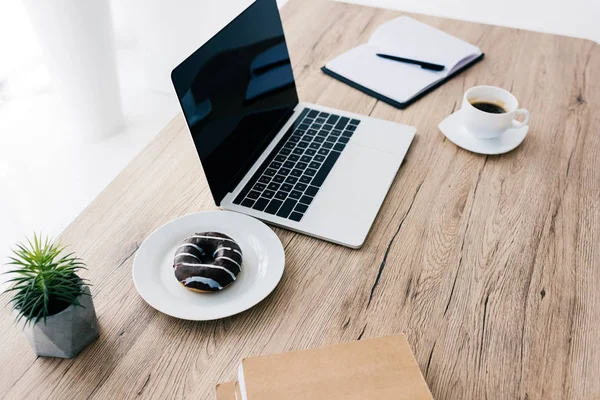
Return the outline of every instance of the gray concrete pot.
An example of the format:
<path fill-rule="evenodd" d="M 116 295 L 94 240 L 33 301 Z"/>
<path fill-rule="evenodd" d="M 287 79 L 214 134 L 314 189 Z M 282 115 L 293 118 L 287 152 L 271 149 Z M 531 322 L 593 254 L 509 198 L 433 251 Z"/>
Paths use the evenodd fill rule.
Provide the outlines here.
<path fill-rule="evenodd" d="M 95 340 L 99 335 L 99 331 L 94 307 L 89 288 L 85 286 L 84 291 L 87 295 L 81 295 L 78 300 L 83 307 L 75 306 L 71 305 L 60 313 L 47 317 L 46 324 L 41 320 L 36 324 L 26 324 L 24 327 L 24 332 L 32 347 L 37 356 L 43 356 L 65 358 L 71 358 L 75 356 L 89 344 Z"/>

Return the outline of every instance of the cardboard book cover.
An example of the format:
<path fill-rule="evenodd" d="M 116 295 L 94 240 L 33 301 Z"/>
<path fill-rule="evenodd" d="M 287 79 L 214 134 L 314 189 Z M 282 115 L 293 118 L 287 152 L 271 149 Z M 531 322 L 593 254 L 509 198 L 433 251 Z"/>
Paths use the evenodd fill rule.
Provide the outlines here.
<path fill-rule="evenodd" d="M 290 400 L 308 399 L 315 400 L 378 400 L 388 399 L 401 400 L 430 400 L 432 397 L 405 336 L 390 336 L 332 345 L 325 347 L 243 359 L 238 371 L 238 378 L 242 400 L 262 400 L 267 399 Z"/>
<path fill-rule="evenodd" d="M 225 382 L 217 384 L 216 389 L 216 400 L 236 400 L 235 387 L 235 382 Z"/>

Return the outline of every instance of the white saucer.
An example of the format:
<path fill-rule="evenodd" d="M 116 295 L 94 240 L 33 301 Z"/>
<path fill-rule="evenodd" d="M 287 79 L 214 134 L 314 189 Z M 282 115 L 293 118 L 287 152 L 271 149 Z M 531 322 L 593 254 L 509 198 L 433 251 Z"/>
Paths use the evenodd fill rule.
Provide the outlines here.
<path fill-rule="evenodd" d="M 142 244 L 136 254 L 133 265 L 133 279 L 137 291 L 146 302 L 159 311 L 174 317 L 189 320 L 212 320 L 227 317 L 249 309 L 261 301 L 274 290 L 281 278 L 284 270 L 285 256 L 283 247 L 278 237 L 268 226 L 256 219 L 242 214 L 224 211 L 212 211 L 186 215 L 169 222 L 152 233 Z M 173 275 L 173 258 L 177 246 L 190 234 L 207 231 L 221 232 L 233 238 L 240 246 L 243 254 L 242 269 L 235 282 L 221 291 L 210 293 L 197 293 L 184 288 Z"/>
<path fill-rule="evenodd" d="M 459 110 L 449 116 L 443 121 L 438 126 L 442 133 L 452 142 L 463 149 L 480 154 L 493 155 L 502 154 L 511 151 L 520 145 L 525 138 L 528 132 L 528 126 L 516 129 L 510 129 L 503 133 L 500 137 L 492 139 L 483 139 L 477 138 L 470 134 L 463 125 L 461 115 Z"/>

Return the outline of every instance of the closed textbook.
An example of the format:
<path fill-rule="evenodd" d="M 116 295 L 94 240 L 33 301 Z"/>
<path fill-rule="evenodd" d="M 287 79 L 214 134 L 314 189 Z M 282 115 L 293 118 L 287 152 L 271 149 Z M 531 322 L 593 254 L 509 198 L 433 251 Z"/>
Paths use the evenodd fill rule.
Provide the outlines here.
<path fill-rule="evenodd" d="M 241 400 L 240 386 L 239 386 L 238 382 L 226 382 L 220 383 L 216 386 L 216 400 Z"/>
<path fill-rule="evenodd" d="M 237 400 L 235 390 L 235 382 L 226 382 L 220 383 L 216 386 L 216 400 Z"/>
<path fill-rule="evenodd" d="M 247 358 L 243 360 L 238 370 L 238 379 L 242 400 L 262 400 L 266 399 L 289 400 L 404 400 L 430 400 L 432 397 L 408 343 L 404 336 L 390 336 L 333 345 L 321 348 L 304 350 L 272 355 Z"/>
<path fill-rule="evenodd" d="M 402 16 L 387 22 L 377 28 L 367 43 L 349 50 L 327 63 L 322 69 L 325 73 L 398 108 L 404 108 L 412 102 L 483 58 L 483 54 L 479 48 L 460 39 L 428 25 L 406 16 Z M 445 69 L 441 71 L 435 71 L 424 69 L 419 66 L 378 57 L 377 53 L 443 65 Z"/>

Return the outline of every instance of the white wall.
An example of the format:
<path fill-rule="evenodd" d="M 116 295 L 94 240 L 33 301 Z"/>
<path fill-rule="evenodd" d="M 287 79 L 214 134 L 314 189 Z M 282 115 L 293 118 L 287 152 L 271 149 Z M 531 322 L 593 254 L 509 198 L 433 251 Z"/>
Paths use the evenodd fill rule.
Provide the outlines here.
<path fill-rule="evenodd" d="M 147 83 L 153 89 L 168 93 L 172 93 L 170 78 L 170 72 L 176 65 L 199 47 L 254 1 L 252 0 L 228 0 L 224 1 L 194 0 L 135 0 L 128 2 L 113 0 L 113 6 L 117 36 L 135 41 L 143 61 Z M 288 0 L 278 0 L 280 6 Z"/>
<path fill-rule="evenodd" d="M 600 0 L 337 0 L 351 3 L 381 7 L 404 11 L 490 24 L 564 35 L 585 38 L 600 42 Z"/>

